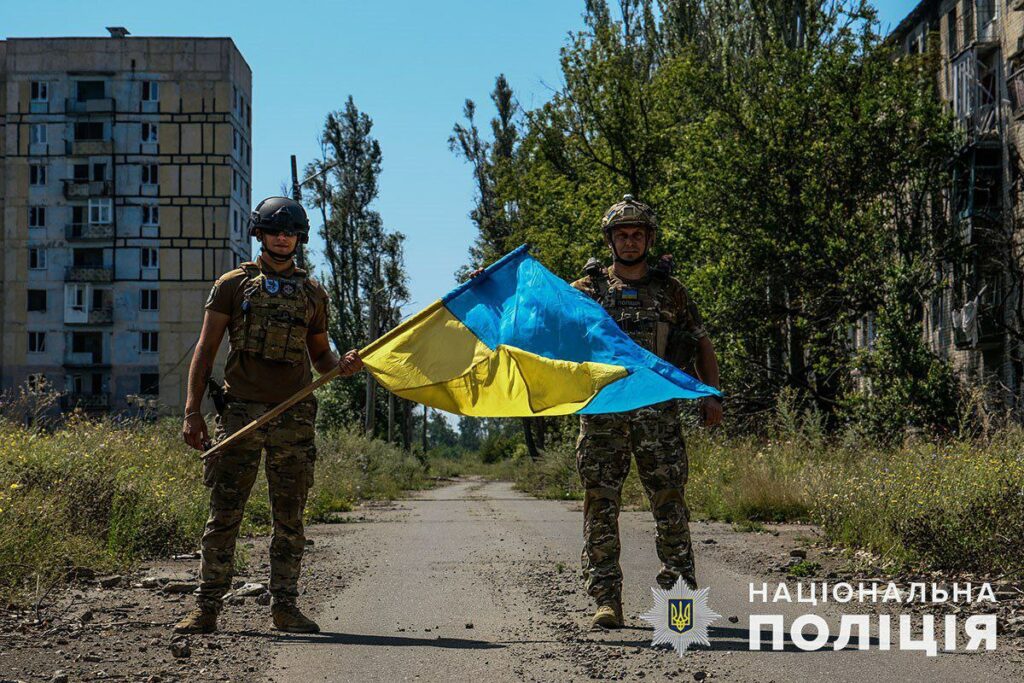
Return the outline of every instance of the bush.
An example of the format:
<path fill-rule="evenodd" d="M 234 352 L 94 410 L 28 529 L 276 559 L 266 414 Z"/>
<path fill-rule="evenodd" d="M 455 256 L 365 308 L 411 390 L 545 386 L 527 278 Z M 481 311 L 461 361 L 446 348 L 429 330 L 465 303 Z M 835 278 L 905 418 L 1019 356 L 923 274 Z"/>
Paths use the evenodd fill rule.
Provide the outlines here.
<path fill-rule="evenodd" d="M 519 440 L 514 438 L 497 434 L 490 434 L 482 443 L 479 450 L 481 462 L 488 464 L 499 462 L 499 461 L 512 459 L 516 452 L 519 444 Z"/>
<path fill-rule="evenodd" d="M 796 409 L 793 402 L 783 401 L 773 419 L 762 429 L 762 435 L 730 436 L 724 433 L 688 428 L 689 479 L 685 496 L 693 518 L 708 518 L 734 522 L 737 529 L 758 530 L 763 522 L 810 521 L 818 523 L 830 543 L 870 550 L 891 568 L 926 567 L 933 570 L 1012 573 L 1024 571 L 1024 545 L 1017 541 L 1024 536 L 1024 427 L 1006 425 L 990 439 L 909 440 L 890 446 L 871 431 L 853 428 L 832 437 L 825 435 L 819 415 Z M 519 461 L 513 473 L 519 489 L 547 498 L 582 498 L 572 450 L 554 447 L 539 462 Z M 623 504 L 648 507 L 633 467 L 623 489 Z"/>

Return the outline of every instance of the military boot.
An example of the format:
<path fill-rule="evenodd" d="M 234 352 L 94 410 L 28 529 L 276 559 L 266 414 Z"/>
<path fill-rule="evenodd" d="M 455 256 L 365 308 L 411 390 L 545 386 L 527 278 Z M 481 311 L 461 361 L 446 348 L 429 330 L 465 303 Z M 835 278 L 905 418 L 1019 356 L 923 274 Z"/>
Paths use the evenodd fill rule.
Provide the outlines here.
<path fill-rule="evenodd" d="M 192 610 L 180 621 L 174 627 L 174 632 L 185 634 L 212 633 L 217 630 L 217 623 L 218 613 L 216 609 L 208 606 L 197 606 Z"/>
<path fill-rule="evenodd" d="M 600 629 L 615 629 L 622 628 L 624 624 L 621 601 L 620 599 L 610 599 L 603 602 L 599 605 L 592 618 L 591 625 L 591 630 Z"/>
<path fill-rule="evenodd" d="M 320 631 L 319 626 L 300 611 L 294 603 L 285 603 L 275 602 L 271 609 L 274 629 L 286 632 L 297 633 L 316 633 Z"/>
<path fill-rule="evenodd" d="M 697 582 L 693 573 L 685 573 L 678 575 L 671 573 L 664 569 L 656 578 L 656 581 L 661 588 L 665 590 L 670 590 L 674 588 L 677 580 L 677 576 L 683 579 L 687 587 L 691 590 L 698 590 Z"/>

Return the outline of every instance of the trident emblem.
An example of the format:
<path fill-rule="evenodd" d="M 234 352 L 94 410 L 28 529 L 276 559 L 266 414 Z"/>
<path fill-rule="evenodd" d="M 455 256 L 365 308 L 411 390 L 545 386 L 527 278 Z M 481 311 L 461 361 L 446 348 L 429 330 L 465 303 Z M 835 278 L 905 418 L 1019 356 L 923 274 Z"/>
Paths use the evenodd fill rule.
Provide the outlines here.
<path fill-rule="evenodd" d="M 669 599 L 669 626 L 670 630 L 678 633 L 684 633 L 692 628 L 692 615 L 693 599 Z"/>

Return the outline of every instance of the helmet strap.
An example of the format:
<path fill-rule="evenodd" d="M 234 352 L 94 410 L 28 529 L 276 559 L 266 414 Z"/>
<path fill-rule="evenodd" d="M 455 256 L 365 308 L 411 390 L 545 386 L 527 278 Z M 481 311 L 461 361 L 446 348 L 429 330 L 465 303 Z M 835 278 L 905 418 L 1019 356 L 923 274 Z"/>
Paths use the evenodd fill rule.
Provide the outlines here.
<path fill-rule="evenodd" d="M 278 263 L 286 263 L 291 260 L 294 256 L 296 252 L 296 249 L 286 255 L 281 255 L 274 252 L 265 248 L 264 247 L 263 253 L 267 255 L 274 261 Z"/>
<path fill-rule="evenodd" d="M 260 239 L 262 253 L 268 256 L 273 262 L 283 264 L 289 262 L 297 252 L 298 242 L 296 244 L 296 248 L 286 255 L 277 254 L 277 253 L 267 248 L 262 238 Z"/>
<path fill-rule="evenodd" d="M 636 265 L 644 261 L 648 258 L 650 237 L 650 232 L 647 233 L 644 249 L 641 255 L 634 259 L 625 259 L 621 257 L 616 250 L 614 242 L 611 237 L 611 231 L 608 231 L 608 243 L 612 251 L 614 261 L 623 265 L 628 266 Z"/>

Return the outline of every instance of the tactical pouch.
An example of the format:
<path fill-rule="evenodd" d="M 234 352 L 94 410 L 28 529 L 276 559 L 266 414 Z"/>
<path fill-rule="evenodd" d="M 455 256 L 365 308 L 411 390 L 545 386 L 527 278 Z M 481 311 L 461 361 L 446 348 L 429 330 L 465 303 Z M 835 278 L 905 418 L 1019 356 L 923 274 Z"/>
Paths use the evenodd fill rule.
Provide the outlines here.
<path fill-rule="evenodd" d="M 267 360 L 296 364 L 301 362 L 306 352 L 305 338 L 308 328 L 277 320 L 267 320 L 265 328 L 265 332 L 263 340 L 262 357 Z"/>

